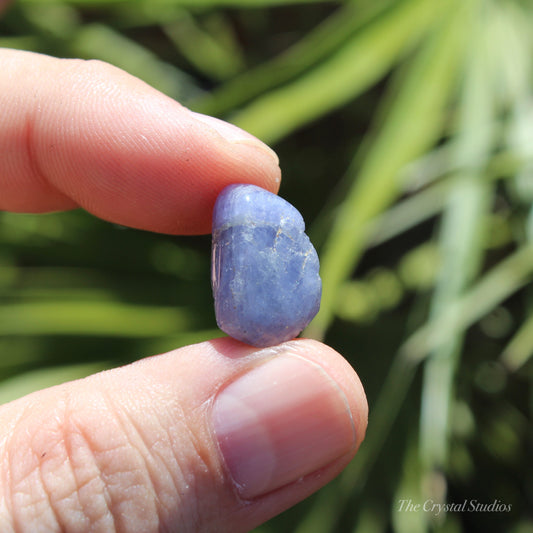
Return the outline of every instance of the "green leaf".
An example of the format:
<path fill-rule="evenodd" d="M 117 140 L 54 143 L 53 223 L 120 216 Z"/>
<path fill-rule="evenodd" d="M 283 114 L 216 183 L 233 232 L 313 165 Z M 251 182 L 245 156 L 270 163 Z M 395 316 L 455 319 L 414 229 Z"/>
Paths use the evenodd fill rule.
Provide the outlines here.
<path fill-rule="evenodd" d="M 439 137 L 442 132 L 444 113 L 455 85 L 467 28 L 463 20 L 461 7 L 451 2 L 449 6 L 450 14 L 441 18 L 439 30 L 434 32 L 417 53 L 390 109 L 387 118 L 370 147 L 360 169 L 356 165 L 357 157 L 349 171 L 351 187 L 338 209 L 334 223 L 321 256 L 321 273 L 323 281 L 323 294 L 320 312 L 314 320 L 307 332 L 310 336 L 322 338 L 333 318 L 337 293 L 341 285 L 353 270 L 364 249 L 369 236 L 369 222 L 386 209 L 395 199 L 402 188 L 400 178 L 402 169 L 431 146 Z"/>
<path fill-rule="evenodd" d="M 512 372 L 516 371 L 526 364 L 529 359 L 533 356 L 533 314 L 531 314 L 520 327 L 502 353 L 501 362 Z"/>
<path fill-rule="evenodd" d="M 298 128 L 341 106 L 354 98 L 383 76 L 422 36 L 446 6 L 447 2 L 431 3 L 424 0 L 403 0 L 393 4 L 391 8 L 366 25 L 325 61 L 307 74 L 301 76 L 293 82 L 258 99 L 234 117 L 232 122 L 268 143 L 274 143 Z"/>
<path fill-rule="evenodd" d="M 447 342 L 449 338 L 462 332 L 493 309 L 518 290 L 530 282 L 533 276 L 533 245 L 530 244 L 521 248 L 502 261 L 485 275 L 467 292 L 460 298 L 447 306 L 445 311 L 420 328 L 408 338 L 402 349 L 408 358 L 415 360 L 423 359 L 431 352 Z"/>
<path fill-rule="evenodd" d="M 486 243 L 485 226 L 487 214 L 491 207 L 492 185 L 485 172 L 495 139 L 496 91 L 494 57 L 490 43 L 493 36 L 488 30 L 491 26 L 491 20 L 500 13 L 491 9 L 482 2 L 471 2 L 470 7 L 470 38 L 459 112 L 459 127 L 457 135 L 455 159 L 467 170 L 458 173 L 448 197 L 440 237 L 442 265 L 431 307 L 430 321 L 437 320 L 439 316 L 449 316 L 456 301 L 460 299 L 477 275 L 481 265 Z M 428 471 L 445 468 L 449 455 L 450 419 L 449 413 L 454 397 L 454 379 L 462 351 L 464 330 L 460 328 L 444 328 L 447 333 L 446 341 L 434 347 L 425 363 L 421 404 L 420 435 L 420 450 L 422 462 Z M 433 498 L 434 494 L 428 493 L 427 498 Z"/>
<path fill-rule="evenodd" d="M 196 8 L 201 7 L 205 8 L 214 7 L 222 7 L 253 8 L 274 6 L 281 5 L 308 4 L 329 2 L 337 4 L 338 0 L 144 0 L 144 2 L 149 2 Z M 105 6 L 124 3 L 125 0 L 64 0 L 64 3 L 79 6 Z M 37 0 L 18 0 L 22 3 L 30 4 L 35 4 Z M 38 0 L 38 3 L 56 3 L 58 0 Z"/>
<path fill-rule="evenodd" d="M 194 109 L 203 113 L 219 116 L 237 109 L 254 98 L 301 75 L 321 61 L 327 60 L 329 56 L 336 53 L 351 38 L 378 17 L 393 0 L 382 0 L 361 6 L 359 2 L 347 2 L 309 33 L 305 34 L 299 41 L 274 59 L 246 72 L 227 82 L 217 89 L 205 95 L 198 101 L 191 103 Z"/>
<path fill-rule="evenodd" d="M 138 337 L 146 337 L 170 334 L 180 330 L 185 330 L 191 327 L 190 312 L 181 309 L 152 306 L 131 305 L 110 301 L 69 301 L 65 302 L 36 302 L 5 304 L 0 306 L 0 335 L 46 335 L 65 334 Z"/>
<path fill-rule="evenodd" d="M 233 76 L 243 69 L 244 61 L 235 42 L 227 38 L 228 33 L 221 24 L 222 19 L 218 19 L 219 23 L 215 28 L 219 30 L 215 33 L 212 28 L 208 29 L 202 28 L 190 14 L 185 12 L 177 20 L 165 23 L 162 27 L 166 34 L 185 58 L 204 74 L 212 78 L 222 80 Z"/>

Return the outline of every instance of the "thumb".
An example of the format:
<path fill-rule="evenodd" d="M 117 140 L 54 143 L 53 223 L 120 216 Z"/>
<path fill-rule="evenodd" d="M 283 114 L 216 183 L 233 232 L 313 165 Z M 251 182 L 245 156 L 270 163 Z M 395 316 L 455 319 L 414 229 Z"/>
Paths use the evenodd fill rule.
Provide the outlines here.
<path fill-rule="evenodd" d="M 0 531 L 101 531 L 146 532 L 165 530 L 235 532 L 251 529 L 311 494 L 338 474 L 350 460 L 365 435 L 367 408 L 362 386 L 348 363 L 331 349 L 315 341 L 298 340 L 260 351 L 227 338 L 191 346 L 30 395 L 0 408 L 0 520 Z"/>

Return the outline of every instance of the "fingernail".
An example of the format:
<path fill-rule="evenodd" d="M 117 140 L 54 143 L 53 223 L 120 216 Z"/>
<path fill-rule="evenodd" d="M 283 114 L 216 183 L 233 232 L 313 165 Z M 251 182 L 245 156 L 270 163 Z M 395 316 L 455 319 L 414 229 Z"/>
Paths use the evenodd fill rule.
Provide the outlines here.
<path fill-rule="evenodd" d="M 215 400 L 212 413 L 214 430 L 225 464 L 242 497 L 253 498 L 264 494 L 290 483 L 327 465 L 351 450 L 355 442 L 355 430 L 347 399 L 342 390 L 320 366 L 296 355 L 281 355 L 253 369 L 230 384 L 220 392 Z"/>
<path fill-rule="evenodd" d="M 279 159 L 276 153 L 268 146 L 254 136 L 242 129 L 229 123 L 211 116 L 206 115 L 190 111 L 191 115 L 197 120 L 203 123 L 213 129 L 223 137 L 230 142 L 247 144 L 259 149 L 262 151 L 274 160 L 276 164 L 279 164 Z"/>

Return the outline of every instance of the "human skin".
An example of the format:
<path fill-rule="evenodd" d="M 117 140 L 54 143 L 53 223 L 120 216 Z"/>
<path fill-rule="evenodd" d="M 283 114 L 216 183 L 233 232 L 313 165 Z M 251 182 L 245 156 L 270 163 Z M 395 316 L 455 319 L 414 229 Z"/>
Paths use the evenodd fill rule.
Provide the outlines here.
<path fill-rule="evenodd" d="M 367 421 L 367 405 L 362 385 L 350 365 L 334 350 L 316 341 L 300 339 L 261 351 L 226 337 L 180 349 L 33 394 L 0 407 L 0 532 L 96 531 L 148 532 L 153 531 L 248 531 L 306 497 L 334 478 L 352 459 L 364 437 Z M 274 153 L 254 137 L 228 124 L 193 113 L 137 79 L 109 65 L 97 61 L 61 60 L 36 54 L 3 49 L 0 54 L 0 210 L 31 213 L 82 208 L 104 220 L 144 230 L 174 234 L 202 234 L 210 231 L 212 206 L 218 193 L 229 183 L 252 183 L 277 193 L 281 173 Z"/>

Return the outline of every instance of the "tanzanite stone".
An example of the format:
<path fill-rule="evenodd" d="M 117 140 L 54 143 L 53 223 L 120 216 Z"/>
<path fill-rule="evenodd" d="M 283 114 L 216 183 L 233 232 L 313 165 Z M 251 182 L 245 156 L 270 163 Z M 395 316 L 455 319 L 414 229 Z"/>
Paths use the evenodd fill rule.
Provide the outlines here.
<path fill-rule="evenodd" d="M 226 187 L 219 196 L 216 202 L 213 215 L 212 258 L 212 283 L 217 323 L 222 330 L 232 337 L 254 346 L 263 347 L 275 345 L 295 337 L 306 327 L 319 310 L 321 291 L 318 255 L 306 234 L 304 221 L 298 210 L 285 200 L 257 186 L 239 184 Z"/>

